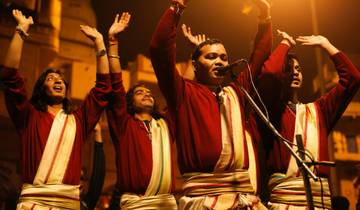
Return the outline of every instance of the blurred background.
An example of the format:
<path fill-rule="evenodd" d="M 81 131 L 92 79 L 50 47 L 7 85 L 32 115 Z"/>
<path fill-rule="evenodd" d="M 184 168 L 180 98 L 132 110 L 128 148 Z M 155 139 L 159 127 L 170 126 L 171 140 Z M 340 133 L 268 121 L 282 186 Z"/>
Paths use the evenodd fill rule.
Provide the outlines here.
<path fill-rule="evenodd" d="M 153 32 L 161 15 L 169 6 L 169 0 L 128 0 L 0 0 L 0 58 L 2 62 L 16 25 L 11 14 L 12 8 L 20 8 L 25 14 L 34 16 L 35 24 L 30 30 L 31 36 L 26 40 L 20 69 L 26 80 L 26 88 L 30 94 L 36 80 L 45 67 L 50 66 L 62 68 L 70 84 L 70 96 L 75 103 L 80 103 L 94 84 L 96 67 L 95 60 L 95 52 L 92 45 L 79 30 L 79 24 L 87 24 L 96 27 L 107 38 L 107 31 L 117 13 L 127 11 L 132 14 L 130 26 L 119 36 L 121 61 L 124 72 L 124 81 L 126 89 L 139 82 L 147 83 L 154 91 L 156 97 L 161 97 L 149 58 L 149 43 Z M 334 45 L 349 56 L 357 67 L 360 67 L 360 4 L 360 0 L 272 0 L 271 14 L 274 32 L 274 48 L 280 42 L 274 30 L 279 29 L 287 32 L 292 36 L 319 34 L 326 36 Z M 179 24 L 185 23 L 192 28 L 193 33 L 204 33 L 213 38 L 222 39 L 232 61 L 241 58 L 248 58 L 253 47 L 253 41 L 257 28 L 257 11 L 250 0 L 191 0 Z M 333 195 L 343 195 L 350 201 L 351 209 L 355 209 L 355 204 L 359 197 L 360 155 L 360 97 L 358 93 L 329 137 L 331 158 L 338 164 L 333 170 L 331 179 Z M 18 175 L 19 141 L 13 126 L 6 111 L 1 83 L 0 86 L 0 209 L 6 209 L 5 202 L 15 202 L 21 181 Z M 326 54 L 318 49 L 299 46 L 293 50 L 299 55 L 305 79 L 300 99 L 305 102 L 313 100 L 333 87 L 337 81 L 337 74 Z M 99 210 L 107 207 L 116 176 L 114 153 L 109 136 L 105 116 L 101 120 L 106 158 L 106 175 L 103 193 L 98 206 Z M 193 75 L 189 60 L 192 48 L 185 41 L 179 30 L 177 41 L 177 53 L 178 69 L 183 76 L 191 79 Z M 84 150 L 84 181 L 88 181 L 91 174 L 92 150 L 92 139 L 86 143 Z M 160 99 L 161 106 L 165 107 L 165 101 Z"/>

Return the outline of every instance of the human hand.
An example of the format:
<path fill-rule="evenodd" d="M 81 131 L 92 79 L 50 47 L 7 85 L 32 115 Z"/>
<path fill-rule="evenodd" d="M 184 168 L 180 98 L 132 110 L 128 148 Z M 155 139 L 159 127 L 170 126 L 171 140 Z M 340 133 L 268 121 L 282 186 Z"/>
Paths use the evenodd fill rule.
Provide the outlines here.
<path fill-rule="evenodd" d="M 330 55 L 333 55 L 339 52 L 339 50 L 333 45 L 330 42 L 326 37 L 319 35 L 313 35 L 309 36 L 300 36 L 295 40 L 301 43 L 302 45 L 307 46 L 319 46 L 326 50 Z"/>
<path fill-rule="evenodd" d="M 330 43 L 326 37 L 319 35 L 312 35 L 310 36 L 299 36 L 297 39 L 296 37 L 296 41 L 300 42 L 302 45 L 309 46 L 320 46 L 324 47 L 324 46 L 329 44 Z"/>
<path fill-rule="evenodd" d="M 29 30 L 30 26 L 30 25 L 34 24 L 32 16 L 30 16 L 27 18 L 26 19 L 25 14 L 24 16 L 20 10 L 13 9 L 15 10 L 12 10 L 12 12 L 13 16 L 18 24 L 18 26 L 19 26 L 25 31 L 23 32 L 27 32 Z"/>
<path fill-rule="evenodd" d="M 123 12 L 120 18 L 119 14 L 117 14 L 115 18 L 113 23 L 109 29 L 108 33 L 109 39 L 115 39 L 116 35 L 125 30 L 125 28 L 127 28 L 129 24 L 131 16 L 131 14 L 127 12 Z"/>
<path fill-rule="evenodd" d="M 258 8 L 260 12 L 259 18 L 261 19 L 265 19 L 269 17 L 270 17 L 270 6 L 271 8 L 269 1 L 270 0 L 253 0 L 253 2 Z"/>
<path fill-rule="evenodd" d="M 80 29 L 82 33 L 90 39 L 95 42 L 103 42 L 103 38 L 102 34 L 98 32 L 96 28 L 91 27 L 87 25 L 80 25 Z"/>
<path fill-rule="evenodd" d="M 191 31 L 191 28 L 186 26 L 184 23 L 182 26 L 181 26 L 184 37 L 187 39 L 189 43 L 195 46 L 196 46 L 203 42 L 207 39 L 205 34 L 193 35 Z"/>
<path fill-rule="evenodd" d="M 277 30 L 278 35 L 282 37 L 283 40 L 280 42 L 286 44 L 291 47 L 296 45 L 296 41 L 294 40 L 292 36 L 291 36 L 285 32 L 283 31 Z"/>
<path fill-rule="evenodd" d="M 175 1 L 181 4 L 182 5 L 186 6 L 187 4 L 190 0 L 172 0 L 172 2 Z"/>

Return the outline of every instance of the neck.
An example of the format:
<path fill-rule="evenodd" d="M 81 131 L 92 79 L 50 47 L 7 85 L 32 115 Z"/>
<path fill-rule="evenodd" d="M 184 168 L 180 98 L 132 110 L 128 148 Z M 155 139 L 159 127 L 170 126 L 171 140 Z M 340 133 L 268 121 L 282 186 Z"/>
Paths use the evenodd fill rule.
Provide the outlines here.
<path fill-rule="evenodd" d="M 59 111 L 63 108 L 63 107 L 62 103 L 59 104 L 47 105 L 47 111 L 55 116 L 58 112 Z"/>
<path fill-rule="evenodd" d="M 289 98 L 289 102 L 290 101 L 295 104 L 299 103 L 298 96 L 298 91 L 294 89 L 292 89 L 291 97 Z"/>
<path fill-rule="evenodd" d="M 152 115 L 146 112 L 141 112 L 143 113 L 135 113 L 134 116 L 136 119 L 143 121 L 148 120 L 148 121 L 152 120 Z"/>

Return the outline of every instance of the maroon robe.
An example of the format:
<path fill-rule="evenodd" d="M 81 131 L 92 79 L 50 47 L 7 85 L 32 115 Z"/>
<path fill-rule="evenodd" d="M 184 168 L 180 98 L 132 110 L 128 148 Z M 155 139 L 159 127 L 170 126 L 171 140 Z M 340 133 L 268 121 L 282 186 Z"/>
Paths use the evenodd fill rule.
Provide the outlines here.
<path fill-rule="evenodd" d="M 135 118 L 127 112 L 126 95 L 125 89 L 122 82 L 122 73 L 112 73 L 111 76 L 113 90 L 112 99 L 109 107 L 107 110 L 107 117 L 111 136 L 115 149 L 117 173 L 117 181 L 116 186 L 121 193 L 129 192 L 128 193 L 144 194 L 148 186 L 151 177 L 153 164 L 152 159 L 152 145 L 146 127 L 142 121 Z M 172 164 L 172 189 L 174 190 L 175 185 L 174 164 Z M 172 134 L 172 126 L 168 117 L 164 117 L 169 129 L 169 134 Z M 172 139 L 170 143 L 172 144 Z"/>
<path fill-rule="evenodd" d="M 175 116 L 176 124 L 176 136 L 179 166 L 181 173 L 194 172 L 213 172 L 215 166 L 221 153 L 222 147 L 221 127 L 219 106 L 214 93 L 209 90 L 208 87 L 197 82 L 185 79 L 180 76 L 175 66 L 176 60 L 176 31 L 178 23 L 180 17 L 172 10 L 168 9 L 162 17 L 152 38 L 150 50 L 152 63 L 157 77 L 160 88 L 166 99 L 171 113 Z M 261 71 L 261 67 L 269 54 L 271 49 L 272 35 L 271 23 L 259 24 L 258 32 L 255 42 L 255 49 L 251 56 L 249 64 L 251 69 L 251 74 L 255 79 Z M 239 100 L 242 117 L 243 128 L 245 128 L 245 116 L 244 111 L 245 103 L 245 99 L 243 95 L 235 84 L 231 84 L 237 93 Z M 237 79 L 247 90 L 250 90 L 249 72 L 244 70 Z M 246 149 L 245 154 L 246 169 L 248 166 L 248 156 Z M 247 148 L 245 138 L 244 140 L 245 149 Z"/>
<path fill-rule="evenodd" d="M 319 161 L 325 161 L 329 160 L 328 149 L 328 136 L 331 131 L 343 113 L 360 86 L 360 72 L 343 52 L 340 52 L 330 57 L 335 65 L 339 76 L 339 83 L 327 93 L 314 101 L 316 106 L 319 119 L 319 137 L 320 141 L 319 148 L 320 148 Z M 284 102 L 279 101 L 279 95 L 271 98 L 269 97 L 265 100 L 268 105 L 270 113 L 275 124 L 278 128 L 280 133 L 288 140 L 293 141 L 295 126 L 295 114 L 288 106 L 284 106 Z M 285 81 L 287 76 L 282 72 L 284 63 L 289 47 L 284 44 L 280 44 L 270 57 L 268 61 L 264 64 L 264 68 L 273 76 L 270 84 L 280 84 L 276 89 L 275 86 L 267 90 L 272 92 L 266 92 L 262 95 L 271 95 L 271 93 L 281 93 L 280 86 L 288 86 Z M 270 147 L 268 164 L 270 170 L 269 173 L 286 173 L 290 159 L 290 153 L 281 142 L 275 141 Z M 321 166 L 318 169 L 318 175 L 325 177 L 329 177 L 330 168 Z"/>
<path fill-rule="evenodd" d="M 48 112 L 43 112 L 36 109 L 27 98 L 23 79 L 16 69 L 1 67 L 0 76 L 5 85 L 5 99 L 7 108 L 10 116 L 15 126 L 17 132 L 20 137 L 21 149 L 21 163 L 20 172 L 24 183 L 33 183 L 52 125 L 54 116 Z M 103 109 L 108 105 L 107 98 L 110 92 L 110 78 L 108 74 L 97 74 L 97 79 L 95 87 L 90 91 L 83 104 L 72 113 L 75 117 L 76 123 L 76 134 L 73 148 L 67 169 L 64 176 L 63 183 L 71 185 L 80 185 L 80 175 L 82 163 L 82 146 L 84 142 L 88 138 L 99 119 Z"/>

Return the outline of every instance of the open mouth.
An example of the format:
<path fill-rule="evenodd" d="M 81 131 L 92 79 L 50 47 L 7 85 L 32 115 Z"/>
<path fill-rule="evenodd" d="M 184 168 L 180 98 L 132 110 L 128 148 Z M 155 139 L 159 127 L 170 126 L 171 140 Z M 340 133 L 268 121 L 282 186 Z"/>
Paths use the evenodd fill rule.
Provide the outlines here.
<path fill-rule="evenodd" d="M 56 92 L 62 92 L 63 90 L 62 86 L 57 86 L 59 85 L 55 86 L 54 85 L 53 90 Z"/>
<path fill-rule="evenodd" d="M 223 67 L 217 67 L 211 70 L 214 74 L 216 77 L 224 77 L 226 75 L 227 71 L 225 71 Z"/>

